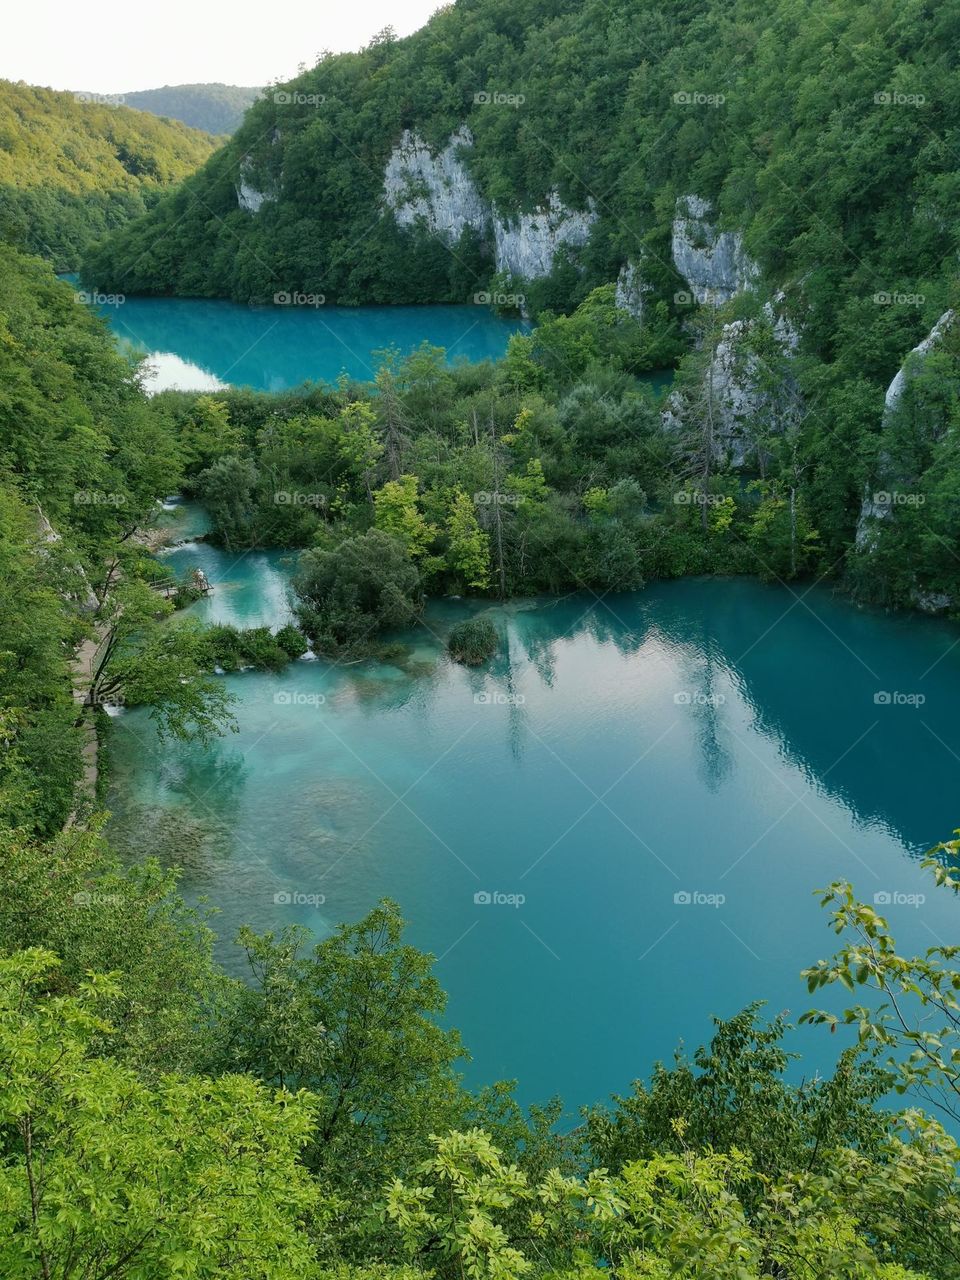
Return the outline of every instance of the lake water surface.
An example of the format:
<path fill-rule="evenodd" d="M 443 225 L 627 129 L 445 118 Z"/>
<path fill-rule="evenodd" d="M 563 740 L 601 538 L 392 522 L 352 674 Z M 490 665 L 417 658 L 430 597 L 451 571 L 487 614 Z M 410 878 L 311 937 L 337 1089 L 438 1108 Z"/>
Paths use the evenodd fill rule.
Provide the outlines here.
<path fill-rule="evenodd" d="M 150 392 L 172 388 L 209 391 L 228 385 L 271 391 L 285 390 L 307 381 L 335 382 L 342 372 L 359 381 L 374 378 L 378 362 L 373 352 L 395 345 L 406 356 L 424 341 L 446 348 L 449 359 L 497 359 L 504 354 L 510 334 L 530 327 L 518 321 L 500 318 L 487 305 L 350 308 L 292 302 L 254 308 L 217 300 L 127 297 L 121 304 L 100 306 L 120 340 L 149 358 L 145 386 Z"/>
<path fill-rule="evenodd" d="M 228 940 L 242 921 L 262 930 L 300 921 L 323 936 L 340 920 L 355 920 L 386 895 L 400 902 L 414 942 L 438 956 L 438 976 L 450 995 L 449 1016 L 475 1057 L 467 1073 L 473 1083 L 518 1077 L 523 1100 L 561 1093 L 571 1108 L 623 1089 L 684 1039 L 690 1049 L 710 1034 L 710 1015 L 729 1016 L 755 998 L 798 1016 L 810 1003 L 798 972 L 837 944 L 812 890 L 844 876 L 888 914 L 905 948 L 956 941 L 958 905 L 917 866 L 920 853 L 959 824 L 960 643 L 956 629 L 940 622 L 859 611 L 821 588 L 792 590 L 737 580 L 682 580 L 628 595 L 516 602 L 489 610 L 502 635 L 501 652 L 488 669 L 472 672 L 447 661 L 442 644 L 450 625 L 474 609 L 459 601 L 433 602 L 402 666 L 299 661 L 278 675 L 251 672 L 223 677 L 236 698 L 240 732 L 205 748 L 158 744 L 146 711 L 128 712 L 113 722 L 110 758 L 113 838 L 142 853 L 146 843 L 183 864 L 188 896 L 206 895 L 221 912 L 216 928 Z M 194 541 L 165 557 L 179 573 L 200 564 L 216 587 L 192 612 L 242 625 L 279 624 L 288 616 L 286 588 L 295 557 L 272 552 L 232 556 Z M 838 1041 L 819 1029 L 797 1033 L 806 1075 L 834 1060 Z M 180 532 L 200 531 L 188 509 Z"/>

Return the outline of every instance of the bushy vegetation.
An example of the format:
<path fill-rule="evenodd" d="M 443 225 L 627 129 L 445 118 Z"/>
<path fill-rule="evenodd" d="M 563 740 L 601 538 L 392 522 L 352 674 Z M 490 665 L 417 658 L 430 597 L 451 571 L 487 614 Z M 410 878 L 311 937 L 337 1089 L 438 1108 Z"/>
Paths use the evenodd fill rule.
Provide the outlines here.
<path fill-rule="evenodd" d="M 460 0 L 407 40 L 384 33 L 361 53 L 331 56 L 255 105 L 230 145 L 146 217 L 112 237 L 89 256 L 88 279 L 107 288 L 122 277 L 136 290 L 265 300 L 297 289 L 346 303 L 466 301 L 477 292 L 522 292 L 540 327 L 515 348 L 531 358 L 513 367 L 513 389 L 560 400 L 562 426 L 591 422 L 594 438 L 576 444 L 605 471 L 613 455 L 649 435 L 650 423 L 608 371 L 636 374 L 682 360 L 677 385 L 700 443 L 687 441 L 675 478 L 686 476 L 702 527 L 725 537 L 733 501 L 733 531 L 768 577 L 846 570 L 859 595 L 882 604 L 949 607 L 956 602 L 956 328 L 898 413 L 884 421 L 884 391 L 907 354 L 956 298 L 953 139 L 960 126 L 953 9 L 785 0 L 762 9 L 746 0 L 651 10 L 644 1 Z M 406 128 L 437 150 L 466 121 L 475 141 L 461 156 L 483 196 L 505 216 L 531 210 L 555 190 L 568 206 L 597 214 L 590 241 L 573 262 L 561 253 L 549 278 L 519 282 L 495 277 L 491 246 L 467 231 L 452 250 L 420 226 L 402 229 L 380 211 L 384 164 Z M 742 231 L 745 249 L 760 269 L 752 291 L 717 310 L 691 305 L 690 285 L 676 270 L 670 237 L 678 199 L 693 192 L 712 203 L 717 228 Z M 710 414 L 703 388 L 725 324 L 749 322 L 751 336 L 739 359 L 758 361 L 768 395 L 745 410 L 752 461 L 746 477 L 712 477 Z M 606 572 L 580 567 L 576 546 L 549 539 L 569 569 L 528 581 L 530 590 L 624 584 L 625 547 L 639 540 L 621 529 L 610 540 Z M 890 483 L 913 500 L 880 529 L 877 552 L 847 565 L 861 502 Z M 643 325 L 631 327 L 612 317 L 612 282 L 630 261 L 645 283 Z M 687 531 L 674 530 L 645 557 L 708 572 L 718 561 Z M 769 303 L 790 317 L 800 339 L 788 372 L 774 334 Z M 801 409 L 788 432 L 774 424 L 771 408 L 787 385 L 798 392 Z M 236 205 L 240 172 L 269 197 L 254 216 Z M 616 467 L 658 502 L 655 467 Z M 316 513 L 293 507 L 285 514 L 291 534 L 316 522 Z M 543 543 L 525 529 L 535 563 L 544 565 Z M 728 551 L 718 559 L 733 570 L 752 566 Z M 477 438 L 489 427 L 489 415 L 478 407 Z M 407 464 L 429 490 L 427 473 Z"/>
<path fill-rule="evenodd" d="M 423 598 L 417 569 L 399 539 L 378 529 L 371 529 L 364 533 L 346 537 L 331 549 L 316 548 L 303 552 L 295 585 L 300 600 L 299 615 L 301 626 L 319 648 L 328 652 L 363 652 L 373 637 L 384 630 L 408 627 L 416 620 L 422 606 Z"/>
<path fill-rule="evenodd" d="M 186 456 L 185 485 L 202 500 L 213 521 L 212 537 L 234 552 L 265 545 L 305 547 L 295 585 L 301 597 L 301 624 L 319 648 L 339 653 L 416 619 L 424 595 L 513 596 L 581 590 L 633 590 L 650 580 L 698 572 L 747 572 L 788 579 L 820 565 L 823 557 L 802 496 L 791 514 L 776 454 L 770 452 L 766 477 L 753 484 L 717 467 L 704 483 L 697 472 L 702 435 L 698 422 L 679 432 L 666 426 L 651 386 L 631 371 L 638 324 L 615 308 L 610 288 L 598 290 L 574 316 L 549 319 L 530 335 L 517 335 L 499 364 L 449 365 L 442 350 L 425 345 L 408 358 L 384 351 L 376 381 L 273 396 L 226 390 L 215 397 L 166 392 L 156 406 L 172 419 Z M 553 336 L 569 350 L 569 360 L 557 363 Z"/>
<path fill-rule="evenodd" d="M 935 1121 L 914 1110 L 894 1114 L 876 1105 L 893 1082 L 957 1116 L 956 1026 L 926 1031 L 925 1012 L 954 1022 L 956 982 L 949 947 L 930 957 L 900 956 L 883 920 L 842 884 L 831 887 L 838 930 L 850 934 L 838 956 L 810 968 L 809 985 L 861 983 L 889 996 L 920 995 L 919 1020 L 853 1007 L 845 1019 L 860 1027 L 860 1046 L 842 1052 L 833 1075 L 788 1084 L 789 1031 L 782 1018 L 764 1024 L 754 1006 L 717 1028 L 709 1046 L 656 1068 L 631 1094 L 585 1110 L 574 1132 L 557 1131 L 558 1101 L 522 1113 L 505 1082 L 472 1096 L 458 1079 L 459 1038 L 438 1024 L 445 1003 L 428 958 L 404 942 L 398 910 L 389 902 L 313 947 L 299 928 L 276 935 L 240 931 L 249 980 L 228 979 L 212 965 L 208 926 L 178 901 L 174 880 L 151 863 L 120 872 L 94 834 L 75 833 L 41 846 L 7 829 L 0 869 L 0 1052 L 8 1065 L 0 1082 L 0 1140 L 3 1146 L 0 1253 L 4 1274 L 26 1280 L 106 1267 L 125 1280 L 152 1280 L 176 1273 L 269 1280 L 412 1280 L 416 1277 L 651 1276 L 884 1280 L 956 1280 L 960 1150 Z M 955 845 L 940 851 L 932 866 L 948 887 L 955 887 Z"/>
<path fill-rule="evenodd" d="M 466 665 L 473 666 L 481 665 L 495 654 L 499 645 L 499 637 L 496 627 L 489 618 L 479 617 L 468 619 L 454 626 L 449 633 L 447 640 L 447 649 L 453 659 Z"/>
<path fill-rule="evenodd" d="M 835 579 L 863 599 L 905 608 L 935 595 L 954 610 L 960 598 L 955 552 L 960 470 L 955 453 L 960 325 L 946 330 L 938 349 L 909 377 L 896 409 L 884 414 L 880 389 L 838 387 L 796 424 L 774 434 L 762 404 L 737 422 L 746 466 L 713 449 L 714 409 L 705 393 L 719 320 L 712 320 L 708 340 L 682 358 L 667 402 L 642 371 L 642 327 L 615 306 L 612 286 L 596 289 L 572 316 L 546 316 L 532 333 L 514 335 L 504 359 L 495 364 L 447 364 L 443 351 L 426 345 L 403 360 L 396 351 L 381 352 L 376 381 L 272 395 L 227 390 L 213 397 L 166 393 L 157 405 L 173 419 L 186 461 L 186 483 L 212 514 L 215 538 L 232 551 L 264 546 L 335 548 L 342 539 L 379 527 L 402 544 L 426 594 L 508 595 L 636 589 L 655 579 L 697 573 L 751 573 L 776 582 L 811 576 Z M 863 498 L 881 488 L 897 490 L 910 501 L 891 509 L 868 553 L 856 543 Z M 765 377 L 794 379 L 798 370 L 769 355 Z M 828 423 L 821 403 L 835 404 Z"/>
<path fill-rule="evenodd" d="M 182 469 L 181 449 L 170 421 L 146 400 L 126 359 L 120 354 L 106 326 L 41 262 L 0 244 L 0 708 L 0 819 L 28 830 L 55 831 L 71 812 L 81 768 L 83 707 L 74 699 L 74 682 L 82 679 L 87 706 L 148 704 L 162 732 L 202 737 L 230 725 L 228 698 L 214 677 L 201 628 L 170 624 L 171 604 L 147 584 L 158 575 L 137 533 L 152 523 L 160 495 L 177 490 Z M 92 666 L 84 673 L 68 664 L 82 641 Z"/>
<path fill-rule="evenodd" d="M 122 95 L 123 103 L 131 108 L 162 117 L 180 121 L 193 129 L 201 130 L 212 135 L 224 135 L 233 133 L 242 121 L 244 113 L 260 93 L 260 89 L 215 83 L 166 86 L 160 88 L 127 92 Z"/>
<path fill-rule="evenodd" d="M 65 93 L 0 80 L 0 238 L 49 259 L 58 271 L 76 270 L 82 254 L 93 241 L 149 210 L 162 192 L 199 167 L 214 149 L 215 140 L 172 120 L 161 120 L 88 94 Z"/>
<path fill-rule="evenodd" d="M 273 633 L 266 627 L 239 629 L 227 624 L 215 624 L 206 628 L 203 635 L 208 664 L 227 672 L 250 668 L 265 670 L 279 670 L 306 651 L 307 645 L 303 635 L 295 626 L 288 625 Z"/>

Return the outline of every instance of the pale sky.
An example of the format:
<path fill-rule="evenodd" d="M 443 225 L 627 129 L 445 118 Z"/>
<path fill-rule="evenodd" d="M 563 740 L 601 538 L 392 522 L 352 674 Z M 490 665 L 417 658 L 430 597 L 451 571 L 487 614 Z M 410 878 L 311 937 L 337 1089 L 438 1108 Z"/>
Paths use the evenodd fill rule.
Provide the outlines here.
<path fill-rule="evenodd" d="M 14 0 L 7 10 L 0 47 L 0 77 L 53 88 L 112 94 L 173 84 L 212 82 L 257 86 L 296 75 L 299 63 L 313 64 L 320 50 L 357 50 L 388 24 L 403 36 L 422 26 L 443 0 L 282 0 L 279 4 L 257 0 L 162 0 L 150 5 L 131 4 L 129 0 Z"/>

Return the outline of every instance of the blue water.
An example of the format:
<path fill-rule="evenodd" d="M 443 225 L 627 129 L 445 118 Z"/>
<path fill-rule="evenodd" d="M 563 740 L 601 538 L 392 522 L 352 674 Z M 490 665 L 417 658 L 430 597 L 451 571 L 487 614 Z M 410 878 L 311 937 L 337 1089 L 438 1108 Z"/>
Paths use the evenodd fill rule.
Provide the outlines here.
<path fill-rule="evenodd" d="M 468 671 L 446 660 L 442 639 L 470 607 L 459 601 L 434 602 L 402 666 L 297 661 L 283 673 L 230 675 L 241 730 L 206 749 L 158 744 L 145 711 L 127 712 L 113 723 L 111 770 L 114 838 L 143 853 L 145 843 L 185 866 L 185 890 L 218 906 L 223 955 L 234 963 L 228 940 L 242 921 L 264 930 L 299 921 L 323 935 L 338 921 L 356 919 L 385 895 L 400 901 L 414 942 L 438 956 L 438 976 L 450 995 L 448 1015 L 474 1055 L 467 1076 L 474 1083 L 517 1077 L 525 1101 L 562 1093 L 570 1109 L 628 1086 L 683 1041 L 691 1048 L 710 1034 L 710 1014 L 728 1016 L 756 997 L 798 1016 L 810 1003 L 798 973 L 837 945 L 812 892 L 835 878 L 851 878 L 862 897 L 894 896 L 886 911 L 906 949 L 957 941 L 958 903 L 919 869 L 919 855 L 958 824 L 956 726 L 960 719 L 960 650 L 956 628 L 932 621 L 862 612 L 819 588 L 805 593 L 745 580 L 688 580 L 616 597 L 517 602 L 490 610 L 504 641 L 489 670 Z M 209 619 L 278 624 L 286 615 L 285 584 L 294 560 L 282 554 L 231 556 L 194 542 L 166 557 L 179 572 L 202 563 L 216 590 L 193 611 Z M 833 1063 L 838 1039 L 811 1027 L 796 1033 L 806 1076 Z M 500 893 L 515 903 L 475 898 Z"/>
<path fill-rule="evenodd" d="M 354 308 L 292 304 L 250 307 L 223 301 L 188 299 L 127 297 L 121 304 L 99 307 L 120 339 L 150 359 L 145 387 L 152 392 L 169 388 L 208 391 L 227 385 L 274 391 L 289 389 L 308 380 L 334 382 L 344 373 L 357 380 L 373 379 L 379 362 L 373 353 L 394 345 L 406 356 L 424 341 L 446 348 L 448 359 L 491 360 L 504 355 L 510 335 L 529 326 L 496 316 L 489 307 L 482 305 Z"/>

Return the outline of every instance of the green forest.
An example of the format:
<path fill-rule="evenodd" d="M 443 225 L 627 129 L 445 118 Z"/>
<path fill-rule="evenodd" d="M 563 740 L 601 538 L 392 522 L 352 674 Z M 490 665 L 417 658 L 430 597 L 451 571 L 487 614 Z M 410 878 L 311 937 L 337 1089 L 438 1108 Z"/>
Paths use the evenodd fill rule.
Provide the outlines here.
<path fill-rule="evenodd" d="M 11 81 L 0 81 L 0 237 L 26 250 L 47 257 L 59 271 L 74 271 L 91 242 L 147 211 L 165 191 L 195 170 L 215 149 L 216 141 L 173 120 L 162 120 L 113 102 L 104 95 L 57 92 Z"/>
<path fill-rule="evenodd" d="M 679 282 L 669 257 L 670 225 L 677 197 L 694 191 L 715 204 L 723 225 L 740 229 L 768 284 L 788 290 L 803 320 L 809 349 L 827 362 L 842 356 L 866 376 L 888 369 L 922 332 L 922 317 L 871 305 L 877 290 L 923 294 L 935 319 L 955 249 L 958 18 L 953 6 L 835 3 L 669 3 L 652 10 L 639 0 L 615 4 L 553 0 L 465 0 L 441 9 L 420 32 L 399 41 L 387 30 L 361 53 L 325 56 L 312 70 L 256 103 L 229 144 L 153 212 L 89 256 L 90 280 L 111 289 L 123 275 L 131 291 L 269 300 L 277 291 L 299 289 L 345 303 L 464 301 L 492 274 L 488 245 L 463 242 L 454 251 L 376 216 L 382 202 L 384 165 L 405 128 L 438 149 L 465 122 L 475 141 L 462 157 L 483 195 L 505 213 L 535 208 L 553 189 L 574 210 L 595 202 L 597 221 L 577 272 L 565 262 L 531 294 L 531 305 L 567 311 L 643 249 L 657 298 L 671 309 Z M 240 172 L 270 198 L 253 217 L 237 205 Z M 518 106 L 474 100 L 498 94 L 524 99 Z"/>
<path fill-rule="evenodd" d="M 637 590 L 649 582 L 694 574 L 749 574 L 775 582 L 830 580 L 859 600 L 914 608 L 919 590 L 945 592 L 949 611 L 960 596 L 955 535 L 960 465 L 954 453 L 960 335 L 954 330 L 908 382 L 896 412 L 883 416 L 881 393 L 863 383 L 826 394 L 832 413 L 809 413 L 802 426 L 772 434 L 763 406 L 740 425 L 760 465 L 746 470 L 717 459 L 710 438 L 711 418 L 701 394 L 711 346 L 683 355 L 670 392 L 695 406 L 679 426 L 663 418 L 663 400 L 642 369 L 675 349 L 615 306 L 612 285 L 597 289 L 569 316 L 544 315 L 535 331 L 513 336 L 505 358 L 493 364 L 448 364 L 442 349 L 425 345 L 408 357 L 384 350 L 375 381 L 270 394 L 231 389 L 213 396 L 168 391 L 156 399 L 187 443 L 183 488 L 203 502 L 213 521 L 212 539 L 234 552 L 267 546 L 309 549 L 303 557 L 304 628 L 319 647 L 335 652 L 417 616 L 426 596 L 457 594 L 493 599 L 524 595 Z M 878 456 L 909 477 L 917 500 L 884 523 L 872 546 L 858 546 L 856 533 L 862 495 L 869 488 Z M 399 610 L 374 621 L 379 607 L 348 609 L 354 620 L 320 617 L 308 601 L 352 592 L 357 553 L 376 567 L 376 596 L 395 587 Z M 401 544 L 402 555 L 388 564 L 368 534 L 386 532 Z M 768 349 L 764 369 L 771 380 L 790 376 L 785 357 Z M 761 350 L 770 330 L 761 317 L 752 335 Z M 306 584 L 307 567 L 323 564 L 320 586 Z"/>

